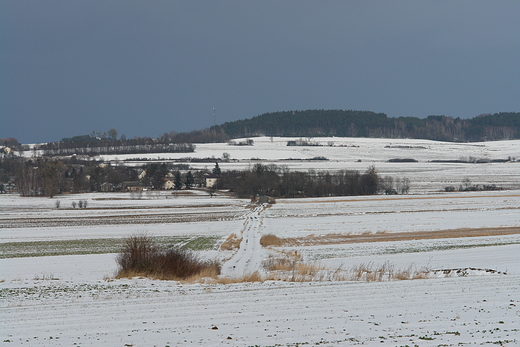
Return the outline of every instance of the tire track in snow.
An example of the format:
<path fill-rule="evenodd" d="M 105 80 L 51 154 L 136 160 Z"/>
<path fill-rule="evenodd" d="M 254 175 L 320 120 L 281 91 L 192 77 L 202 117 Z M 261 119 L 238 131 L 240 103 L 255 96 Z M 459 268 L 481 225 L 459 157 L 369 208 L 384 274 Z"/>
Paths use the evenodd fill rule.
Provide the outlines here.
<path fill-rule="evenodd" d="M 263 258 L 264 252 L 260 244 L 260 239 L 262 235 L 260 231 L 262 224 L 262 218 L 261 214 L 267 207 L 266 203 L 256 207 L 247 215 L 242 232 L 242 239 L 238 251 L 221 267 L 221 276 L 234 278 L 239 277 L 259 271 L 261 271 L 261 265 Z"/>

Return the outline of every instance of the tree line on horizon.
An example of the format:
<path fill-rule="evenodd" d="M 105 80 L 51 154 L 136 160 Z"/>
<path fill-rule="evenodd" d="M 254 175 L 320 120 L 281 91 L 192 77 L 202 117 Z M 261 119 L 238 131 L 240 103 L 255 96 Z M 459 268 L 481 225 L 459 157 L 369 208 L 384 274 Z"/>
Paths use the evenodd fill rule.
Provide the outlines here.
<path fill-rule="evenodd" d="M 225 133 L 232 138 L 263 136 L 302 137 L 315 137 L 320 136 L 384 138 L 408 138 L 425 139 L 441 141 L 468 142 L 488 141 L 520 138 L 520 113 L 510 112 L 504 112 L 492 114 L 483 114 L 471 119 L 454 118 L 445 116 L 428 116 L 427 118 L 405 117 L 392 118 L 383 113 L 376 113 L 369 111 L 341 110 L 307 110 L 303 111 L 288 111 L 267 113 L 248 119 L 227 122 L 210 129 Z"/>
<path fill-rule="evenodd" d="M 520 112 L 504 112 L 492 114 L 483 114 L 470 119 L 465 119 L 442 116 L 428 116 L 427 118 L 403 117 L 392 118 L 383 113 L 376 113 L 369 111 L 341 110 L 306 110 L 302 111 L 287 111 L 267 113 L 252 118 L 228 122 L 205 129 L 186 132 L 167 132 L 157 138 L 143 137 L 136 137 L 129 139 L 124 135 L 118 138 L 117 130 L 111 129 L 106 132 L 93 132 L 89 135 L 81 135 L 29 147 L 20 143 L 13 137 L 0 139 L 0 149 L 9 148 L 10 152 L 31 150 L 40 152 L 46 156 L 72 155 L 73 154 L 93 156 L 97 155 L 116 154 L 191 152 L 195 150 L 194 143 L 225 143 L 237 138 L 260 136 L 301 137 L 328 137 L 403 138 L 425 139 L 441 141 L 470 142 L 490 141 L 512 139 L 520 139 Z"/>

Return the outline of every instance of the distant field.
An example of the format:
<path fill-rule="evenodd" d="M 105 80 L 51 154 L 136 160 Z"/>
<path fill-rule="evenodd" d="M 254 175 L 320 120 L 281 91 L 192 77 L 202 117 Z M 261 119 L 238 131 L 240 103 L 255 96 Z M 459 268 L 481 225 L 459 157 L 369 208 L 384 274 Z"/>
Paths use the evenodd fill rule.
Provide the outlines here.
<path fill-rule="evenodd" d="M 232 146 L 224 143 L 204 144 L 197 144 L 195 152 L 188 154 L 163 153 L 140 155 L 145 159 L 185 163 L 196 169 L 212 168 L 208 163 L 198 163 L 186 158 L 222 158 L 225 152 L 231 159 L 218 163 L 223 170 L 234 169 L 246 169 L 255 163 L 272 164 L 283 166 L 293 170 L 353 170 L 364 171 L 371 165 L 375 165 L 380 174 L 409 178 L 411 185 L 410 193 L 421 194 L 444 191 L 444 187 L 452 185 L 458 188 L 464 179 L 468 178 L 475 184 L 491 184 L 510 189 L 520 189 L 520 140 L 496 141 L 473 143 L 459 143 L 409 139 L 399 139 L 315 137 L 311 140 L 320 146 L 287 146 L 287 142 L 299 138 L 265 137 L 253 138 L 254 146 Z M 134 155 L 102 156 L 107 160 L 123 160 L 137 157 Z M 413 159 L 417 162 L 388 162 L 394 159 Z M 478 160 L 489 161 L 488 163 L 466 163 L 454 161 L 474 162 Z M 127 161 L 127 165 L 141 165 L 142 162 Z M 318 157 L 326 157 L 327 161 L 309 160 Z M 507 162 L 491 162 L 493 160 L 512 160 Z"/>
<path fill-rule="evenodd" d="M 252 166 L 258 158 L 294 169 L 364 169 L 374 164 L 380 173 L 409 177 L 412 187 L 409 195 L 281 199 L 269 206 L 252 206 L 249 201 L 222 194 L 212 197 L 200 190 L 181 195 L 170 192 L 145 193 L 139 200 L 128 193 L 63 194 L 52 199 L 0 194 L 0 300 L 3 341 L 6 346 L 45 345 L 154 346 L 295 346 L 304 345 L 337 346 L 446 346 L 467 344 L 513 346 L 520 344 L 520 169 L 519 162 L 473 164 L 430 163 L 438 159 L 519 157 L 520 141 L 472 144 L 459 144 L 414 140 L 357 139 L 314 139 L 320 142 L 333 141 L 337 146 L 287 147 L 282 138 L 257 138 L 253 147 L 221 144 L 200 144 L 193 155 L 204 157 L 221 157 L 224 151 L 237 160 L 219 164 L 223 169 Z M 163 248 L 174 245 L 190 249 L 203 259 L 214 259 L 222 263 L 223 278 L 192 283 L 153 280 L 145 278 L 113 279 L 118 267 L 114 258 L 126 236 L 146 233 Z M 458 185 L 467 176 L 473 183 L 496 183 L 507 190 L 444 193 L 444 185 Z M 261 247 L 259 239 L 267 233 L 286 241 L 279 246 Z M 256 278 L 271 275 L 264 283 L 245 279 L 250 271 L 257 271 Z M 71 204 L 79 199 L 89 201 L 86 209 L 72 209 Z M 388 163 L 391 158 L 414 158 L 418 162 Z M 232 247 L 222 251 L 219 246 L 228 238 L 236 241 Z M 304 159 L 325 155 L 330 160 L 319 163 Z M 173 155 L 157 154 L 164 159 L 181 159 Z M 268 271 L 267 264 L 280 266 Z"/>
<path fill-rule="evenodd" d="M 12 242 L 0 243 L 0 259 L 22 257 L 34 257 L 64 255 L 79 255 L 94 254 L 117 253 L 122 249 L 123 243 L 123 239 L 108 238 L 110 239 L 90 239 L 68 240 L 42 241 Z M 151 238 L 156 244 L 166 248 L 169 247 L 177 247 L 200 251 L 214 249 L 220 237 L 212 236 L 203 237 L 186 235 L 188 236 L 156 237 Z"/>

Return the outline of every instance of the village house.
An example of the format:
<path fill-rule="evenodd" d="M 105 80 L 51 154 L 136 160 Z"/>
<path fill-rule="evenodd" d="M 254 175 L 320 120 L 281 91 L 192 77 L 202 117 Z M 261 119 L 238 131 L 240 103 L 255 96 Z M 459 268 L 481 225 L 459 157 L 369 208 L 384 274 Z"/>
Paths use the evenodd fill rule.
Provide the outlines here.
<path fill-rule="evenodd" d="M 174 188 L 175 186 L 174 182 L 166 178 L 164 178 L 163 189 L 168 190 L 170 190 Z"/>
<path fill-rule="evenodd" d="M 124 181 L 122 184 L 122 191 L 131 192 L 138 192 L 143 190 L 143 188 L 142 184 L 138 181 Z"/>
<path fill-rule="evenodd" d="M 101 184 L 100 190 L 103 192 L 113 192 L 115 191 L 115 187 L 112 183 L 106 182 L 105 182 Z"/>
<path fill-rule="evenodd" d="M 214 174 L 209 174 L 205 176 L 205 185 L 207 188 L 211 188 L 215 186 L 218 182 L 219 178 L 219 176 Z"/>

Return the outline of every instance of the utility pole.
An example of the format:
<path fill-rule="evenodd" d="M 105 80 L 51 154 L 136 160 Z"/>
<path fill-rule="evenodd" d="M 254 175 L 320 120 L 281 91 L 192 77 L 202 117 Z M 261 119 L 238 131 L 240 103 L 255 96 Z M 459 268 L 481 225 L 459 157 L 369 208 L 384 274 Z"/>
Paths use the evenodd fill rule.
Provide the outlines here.
<path fill-rule="evenodd" d="M 214 127 L 216 124 L 216 119 L 215 112 L 215 108 L 213 108 L 213 113 Z"/>

